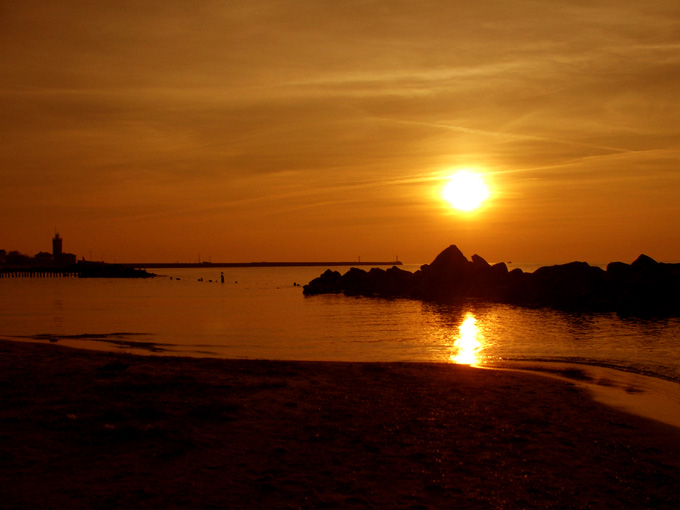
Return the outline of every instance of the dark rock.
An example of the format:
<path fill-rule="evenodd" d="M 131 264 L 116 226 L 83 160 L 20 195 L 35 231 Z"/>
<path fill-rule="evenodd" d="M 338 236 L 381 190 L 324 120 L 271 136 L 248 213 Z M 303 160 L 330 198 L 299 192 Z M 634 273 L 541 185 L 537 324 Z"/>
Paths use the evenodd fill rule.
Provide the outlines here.
<path fill-rule="evenodd" d="M 491 266 L 491 271 L 495 276 L 500 277 L 508 274 L 508 270 L 507 266 L 504 262 L 500 262 Z M 520 271 L 522 270 L 518 268 L 519 272 Z"/>
<path fill-rule="evenodd" d="M 73 270 L 81 278 L 149 278 L 157 275 L 147 272 L 146 270 L 138 269 L 120 264 L 113 264 L 101 262 L 79 262 L 74 266 L 70 266 Z"/>
<path fill-rule="evenodd" d="M 611 262 L 606 270 L 581 262 L 542 267 L 529 274 L 517 268 L 509 272 L 505 263 L 490 264 L 476 253 L 469 262 L 455 245 L 451 245 L 439 254 L 431 264 L 426 264 L 413 273 L 394 267 L 387 270 L 373 268 L 368 272 L 353 267 L 342 276 L 336 271 L 328 270 L 304 287 L 304 294 L 339 292 L 354 295 L 410 298 L 441 302 L 452 302 L 469 299 L 475 299 L 534 307 L 548 307 L 572 311 L 605 311 L 637 316 L 680 315 L 680 264 L 662 264 L 643 254 L 630 265 L 620 262 Z"/>
<path fill-rule="evenodd" d="M 383 295 L 394 296 L 407 296 L 411 294 L 411 292 L 413 281 L 413 275 L 411 272 L 403 270 L 396 266 L 394 266 L 384 272 L 384 276 L 377 290 Z"/>
<path fill-rule="evenodd" d="M 631 265 L 620 262 L 612 262 L 607 265 L 606 271 L 609 276 L 614 279 L 619 278 L 624 278 L 630 275 L 632 270 Z"/>
<path fill-rule="evenodd" d="M 423 275 L 419 290 L 423 299 L 446 302 L 459 300 L 466 295 L 471 283 L 472 263 L 468 261 L 462 253 L 455 245 L 451 245 L 439 254 L 431 264 L 422 266 L 421 270 Z"/>
<path fill-rule="evenodd" d="M 550 306 L 563 309 L 572 310 L 584 309 L 593 310 L 601 308 L 600 304 L 604 299 L 603 290 L 605 271 L 598 267 L 594 267 L 584 262 L 572 262 L 567 264 L 542 267 L 535 271 L 529 281 L 530 292 L 537 305 L 544 306 Z"/>
<path fill-rule="evenodd" d="M 491 268 L 491 265 L 484 259 L 480 256 L 476 254 L 474 254 L 471 258 L 473 268 L 475 268 L 479 270 L 486 270 Z"/>
<path fill-rule="evenodd" d="M 619 314 L 627 316 L 631 315 L 638 316 L 673 315 L 680 314 L 680 272 L 676 271 L 676 264 L 662 264 L 645 255 L 640 255 L 625 271 L 622 266 L 617 265 L 613 275 L 617 274 L 616 278 L 612 277 L 612 286 L 617 294 L 616 310 Z"/>
<path fill-rule="evenodd" d="M 459 249 L 455 245 L 451 245 L 441 252 L 429 266 L 427 266 L 427 272 L 441 277 L 446 277 L 450 275 L 455 275 L 464 272 L 468 266 L 469 262 Z"/>
<path fill-rule="evenodd" d="M 313 280 L 308 284 L 303 287 L 303 294 L 310 295 L 318 294 L 339 292 L 339 282 L 341 278 L 341 274 L 337 271 L 333 271 L 328 269 L 321 275 Z"/>
<path fill-rule="evenodd" d="M 366 292 L 366 288 L 368 280 L 368 275 L 366 271 L 358 268 L 352 267 L 339 280 L 340 287 L 337 291 L 343 291 L 349 294 L 362 294 L 362 292 Z"/>
<path fill-rule="evenodd" d="M 637 272 L 656 273 L 660 270 L 660 264 L 647 255 L 641 254 L 631 265 L 632 269 Z"/>

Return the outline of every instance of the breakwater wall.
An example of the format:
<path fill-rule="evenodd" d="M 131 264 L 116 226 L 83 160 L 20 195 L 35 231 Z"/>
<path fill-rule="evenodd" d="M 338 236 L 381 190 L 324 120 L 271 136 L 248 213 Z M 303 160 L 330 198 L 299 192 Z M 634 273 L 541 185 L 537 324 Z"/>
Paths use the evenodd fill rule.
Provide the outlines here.
<path fill-rule="evenodd" d="M 324 267 L 347 266 L 399 266 L 403 264 L 400 260 L 394 261 L 356 261 L 352 262 L 348 261 L 314 262 L 257 262 L 223 263 L 202 262 L 197 263 L 123 263 L 118 265 L 133 268 L 148 268 L 152 269 L 167 268 L 214 268 L 245 267 Z"/>
<path fill-rule="evenodd" d="M 532 273 L 525 273 L 519 268 L 509 271 L 505 263 L 491 265 L 478 255 L 473 255 L 469 261 L 454 244 L 439 254 L 432 263 L 423 265 L 414 273 L 394 267 L 387 270 L 372 268 L 369 272 L 353 267 L 343 275 L 329 269 L 306 285 L 303 290 L 305 295 L 330 293 L 382 297 L 401 297 L 447 303 L 459 303 L 469 300 L 493 302 L 536 308 L 546 307 L 572 312 L 614 312 L 622 316 L 637 317 L 680 317 L 680 263 L 659 263 L 643 253 L 633 263 L 610 262 L 605 269 L 578 261 L 557 265 L 540 267 Z"/>

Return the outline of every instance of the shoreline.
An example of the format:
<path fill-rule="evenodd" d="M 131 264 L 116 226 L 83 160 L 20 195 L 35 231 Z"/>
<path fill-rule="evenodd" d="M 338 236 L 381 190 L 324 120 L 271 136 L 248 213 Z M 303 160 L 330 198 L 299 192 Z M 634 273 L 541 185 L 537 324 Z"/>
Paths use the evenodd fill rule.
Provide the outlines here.
<path fill-rule="evenodd" d="M 594 363 L 585 363 L 550 361 L 512 361 L 478 367 L 483 369 L 515 371 L 533 373 L 571 383 L 585 389 L 595 401 L 625 412 L 672 426 L 680 430 L 680 383 L 663 377 L 629 371 Z"/>
<path fill-rule="evenodd" d="M 576 382 L 557 381 L 543 375 L 433 363 L 306 362 L 146 356 L 89 351 L 56 345 L 2 340 L 0 344 L 0 385 L 3 404 L 0 408 L 0 491 L 6 508 L 33 507 L 244 508 L 440 508 L 447 505 L 462 508 L 675 508 L 680 497 L 680 430 L 596 403 Z"/>
<path fill-rule="evenodd" d="M 505 370 L 531 373 L 564 381 L 577 385 L 586 390 L 594 400 L 619 410 L 666 424 L 680 429 L 680 382 L 662 375 L 638 372 L 617 367 L 604 362 L 599 363 L 595 360 L 582 362 L 574 361 L 518 359 L 516 360 L 504 360 L 471 365 L 475 368 L 490 370 Z M 258 358 L 226 358 L 208 353 L 200 353 L 164 352 L 162 344 L 139 342 L 118 339 L 119 333 L 110 335 L 101 335 L 110 346 L 97 348 L 80 346 L 77 342 L 69 342 L 67 338 L 44 335 L 45 338 L 0 336 L 0 342 L 7 341 L 43 345 L 47 342 L 67 348 L 117 355 L 154 356 L 200 359 L 259 361 L 263 360 Z M 457 364 L 443 361 L 342 361 L 266 359 L 273 362 L 330 363 L 425 363 L 449 365 Z M 125 352 L 112 350 L 112 345 L 122 349 L 129 344 Z"/>

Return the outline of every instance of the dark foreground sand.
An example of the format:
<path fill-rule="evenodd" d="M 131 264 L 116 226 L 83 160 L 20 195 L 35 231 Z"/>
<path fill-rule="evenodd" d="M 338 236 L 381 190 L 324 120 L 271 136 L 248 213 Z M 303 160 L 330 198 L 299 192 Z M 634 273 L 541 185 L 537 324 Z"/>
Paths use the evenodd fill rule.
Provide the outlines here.
<path fill-rule="evenodd" d="M 378 364 L 241 361 L 128 356 L 75 350 L 48 344 L 2 342 L 0 348 L 0 504 L 4 508 L 405 508 L 678 508 L 680 497 L 680 430 L 617 412 L 594 402 L 573 385 L 532 374 L 485 370 L 442 364 Z"/>

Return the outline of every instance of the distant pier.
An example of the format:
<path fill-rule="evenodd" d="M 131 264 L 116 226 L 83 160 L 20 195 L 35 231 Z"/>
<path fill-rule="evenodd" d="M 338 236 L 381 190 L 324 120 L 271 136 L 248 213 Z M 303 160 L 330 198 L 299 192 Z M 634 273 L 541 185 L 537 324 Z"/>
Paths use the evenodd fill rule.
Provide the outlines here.
<path fill-rule="evenodd" d="M 75 271 L 71 268 L 67 269 L 63 268 L 4 268 L 0 270 L 0 278 L 71 278 L 80 276 L 79 272 Z"/>
<path fill-rule="evenodd" d="M 135 268 L 147 268 L 151 269 L 164 268 L 218 268 L 241 267 L 317 267 L 321 266 L 325 267 L 346 266 L 398 266 L 402 265 L 402 261 L 397 260 L 393 261 L 350 261 L 316 262 L 252 262 L 230 263 L 213 263 L 209 262 L 191 263 L 130 263 L 118 264 L 126 267 Z"/>
<path fill-rule="evenodd" d="M 0 267 L 0 278 L 81 278 L 94 277 L 117 278 L 128 278 L 149 277 L 154 275 L 143 270 L 144 269 L 187 268 L 207 268 L 280 267 L 323 267 L 352 266 L 399 266 L 403 264 L 400 260 L 393 261 L 352 261 L 310 262 L 254 262 L 232 263 L 212 263 L 208 262 L 194 263 L 129 263 L 111 264 L 105 263 L 83 262 L 67 266 L 10 266 Z"/>
<path fill-rule="evenodd" d="M 112 264 L 97 262 L 78 262 L 77 264 L 62 266 L 12 266 L 0 267 L 0 278 L 146 278 L 156 276 L 143 270 L 132 267 L 119 264 Z"/>

